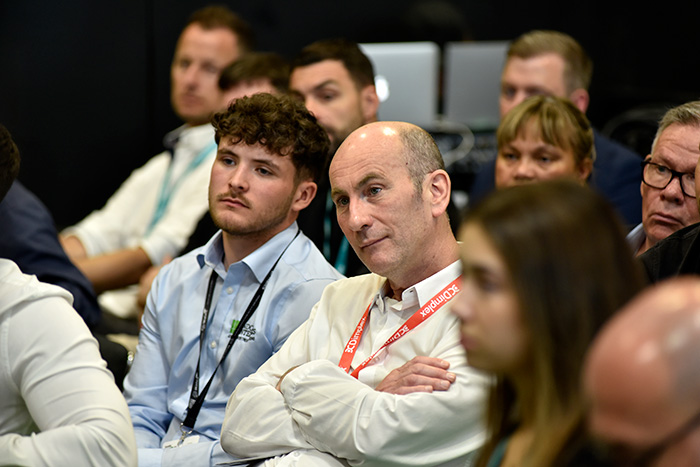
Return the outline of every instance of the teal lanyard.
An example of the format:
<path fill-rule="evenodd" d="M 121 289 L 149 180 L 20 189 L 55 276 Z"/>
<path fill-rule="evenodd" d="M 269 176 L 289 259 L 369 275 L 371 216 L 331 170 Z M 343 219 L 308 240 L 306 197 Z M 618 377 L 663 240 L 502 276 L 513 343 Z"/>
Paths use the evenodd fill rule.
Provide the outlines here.
<path fill-rule="evenodd" d="M 331 213 L 334 207 L 329 190 L 327 194 L 325 215 L 324 218 L 324 255 L 330 262 L 331 256 L 331 236 L 332 232 Z M 348 254 L 349 248 L 349 244 L 345 236 L 343 234 L 334 266 L 341 274 L 346 275 Z"/>
<path fill-rule="evenodd" d="M 154 214 L 146 231 L 146 236 L 150 233 L 160 220 L 164 214 L 169 203 L 172 195 L 183 180 L 196 168 L 205 160 L 207 155 L 218 146 L 213 142 L 207 146 L 190 162 L 188 166 L 174 183 L 170 183 L 173 161 L 171 160 L 162 183 L 159 197 Z"/>

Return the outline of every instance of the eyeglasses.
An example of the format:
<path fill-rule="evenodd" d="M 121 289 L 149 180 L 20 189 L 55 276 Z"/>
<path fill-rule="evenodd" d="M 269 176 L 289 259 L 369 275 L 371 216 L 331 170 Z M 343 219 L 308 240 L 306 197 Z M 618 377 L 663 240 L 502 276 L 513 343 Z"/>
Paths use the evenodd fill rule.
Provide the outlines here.
<path fill-rule="evenodd" d="M 681 190 L 684 195 L 692 198 L 696 198 L 695 173 L 689 173 L 679 172 L 662 165 L 646 160 L 642 162 L 642 179 L 645 184 L 656 189 L 663 189 L 667 187 L 676 176 L 679 180 Z"/>
<path fill-rule="evenodd" d="M 637 467 L 648 466 L 662 454 L 671 446 L 685 437 L 700 425 L 700 411 L 681 426 L 663 439 L 651 446 L 640 451 L 634 450 L 633 448 L 622 445 L 606 445 L 604 444 L 596 445 L 598 456 L 616 466 Z"/>

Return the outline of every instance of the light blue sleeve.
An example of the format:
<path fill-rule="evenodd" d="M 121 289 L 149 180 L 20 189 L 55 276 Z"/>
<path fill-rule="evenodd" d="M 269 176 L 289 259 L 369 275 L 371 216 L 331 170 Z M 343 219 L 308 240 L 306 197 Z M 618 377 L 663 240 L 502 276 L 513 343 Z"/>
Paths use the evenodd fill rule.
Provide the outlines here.
<path fill-rule="evenodd" d="M 297 287 L 290 288 L 287 295 L 280 302 L 277 306 L 281 308 L 278 313 L 278 317 L 275 324 L 275 329 L 270 339 L 275 353 L 280 349 L 292 332 L 308 319 L 310 312 L 319 300 L 325 287 L 334 281 L 334 279 L 317 279 L 300 283 Z"/>
<path fill-rule="evenodd" d="M 154 313 L 156 298 L 159 292 L 159 281 L 155 280 L 148 297 L 134 363 L 127 376 L 124 383 L 124 395 L 127 401 L 136 437 L 138 448 L 160 448 L 161 440 L 165 434 L 173 416 L 168 410 L 167 403 L 168 381 L 169 366 L 164 352 L 158 327 L 158 321 Z"/>

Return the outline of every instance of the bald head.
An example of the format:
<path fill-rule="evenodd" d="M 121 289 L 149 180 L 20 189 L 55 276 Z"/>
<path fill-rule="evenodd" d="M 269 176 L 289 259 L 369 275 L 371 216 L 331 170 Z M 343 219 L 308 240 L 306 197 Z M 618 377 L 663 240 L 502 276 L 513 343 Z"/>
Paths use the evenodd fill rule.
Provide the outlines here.
<path fill-rule="evenodd" d="M 596 436 L 610 443 L 620 444 L 633 451 L 642 452 L 666 440 L 688 423 L 696 413 L 700 412 L 700 278 L 681 277 L 669 280 L 647 289 L 627 305 L 604 328 L 591 347 L 585 367 L 584 382 L 591 404 L 590 413 L 590 428 Z M 672 463 L 659 465 L 700 465 L 700 427 L 696 427 L 689 435 L 675 441 L 660 453 L 660 458 L 675 459 Z M 677 463 L 684 455 L 692 455 L 697 463 L 683 464 Z"/>
<path fill-rule="evenodd" d="M 457 259 L 456 243 L 452 234 L 446 212 L 450 194 L 450 180 L 445 170 L 439 150 L 429 134 L 417 126 L 402 122 L 375 122 L 363 126 L 351 133 L 340 146 L 331 163 L 329 173 L 333 200 L 336 206 L 340 226 L 357 255 L 371 271 L 386 277 L 400 289 L 410 286 L 440 270 Z"/>
<path fill-rule="evenodd" d="M 403 158 L 410 175 L 418 191 L 425 176 L 433 171 L 445 169 L 443 158 L 432 136 L 420 127 L 406 122 L 376 122 L 367 124 L 352 133 L 338 151 L 350 156 L 354 153 L 369 141 L 373 144 L 392 145 L 391 155 Z"/>

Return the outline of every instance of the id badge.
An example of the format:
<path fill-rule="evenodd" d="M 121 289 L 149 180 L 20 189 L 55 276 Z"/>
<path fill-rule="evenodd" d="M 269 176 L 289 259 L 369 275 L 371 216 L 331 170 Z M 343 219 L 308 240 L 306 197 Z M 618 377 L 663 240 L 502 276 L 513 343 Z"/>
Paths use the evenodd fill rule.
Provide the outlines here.
<path fill-rule="evenodd" d="M 197 444 L 199 441 L 200 435 L 194 435 L 192 436 L 188 436 L 183 439 L 178 439 L 169 441 L 163 444 L 163 448 L 176 448 L 182 446 L 193 444 Z"/>

